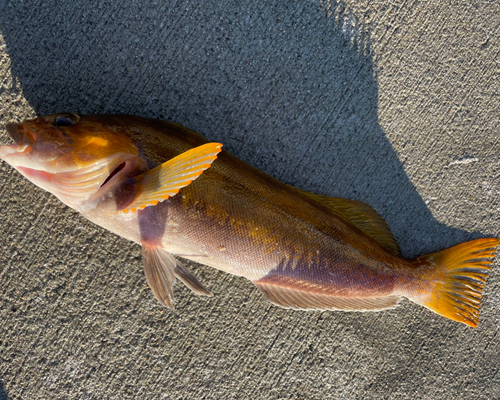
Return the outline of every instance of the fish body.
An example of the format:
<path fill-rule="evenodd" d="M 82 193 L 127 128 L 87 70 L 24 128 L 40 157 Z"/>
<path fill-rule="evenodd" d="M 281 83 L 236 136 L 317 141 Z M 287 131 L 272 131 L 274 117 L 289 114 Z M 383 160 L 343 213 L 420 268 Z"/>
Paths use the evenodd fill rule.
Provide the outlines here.
<path fill-rule="evenodd" d="M 482 291 L 499 239 L 480 239 L 440 252 L 410 260 L 402 258 L 397 244 L 384 220 L 368 205 L 360 202 L 311 194 L 282 183 L 218 147 L 214 149 L 204 137 L 178 124 L 132 116 L 79 116 L 72 114 L 58 114 L 7 126 L 8 131 L 17 144 L 0 147 L 0 156 L 30 180 L 49 191 L 94 223 L 143 246 L 146 278 L 161 304 L 168 306 L 173 304 L 172 287 L 177 277 L 199 294 L 210 294 L 203 286 L 172 254 L 251 280 L 272 303 L 289 308 L 376 311 L 394 307 L 403 296 L 444 316 L 473 326 L 477 325 Z M 171 171 L 166 163 L 204 146 L 209 148 L 210 163 L 193 180 L 184 181 L 177 194 L 161 195 L 163 188 L 191 173 L 177 172 L 174 178 L 161 178 L 156 170 Z M 46 178 L 46 173 L 61 174 L 62 178 Z M 188 158 L 189 166 L 197 163 Z"/>

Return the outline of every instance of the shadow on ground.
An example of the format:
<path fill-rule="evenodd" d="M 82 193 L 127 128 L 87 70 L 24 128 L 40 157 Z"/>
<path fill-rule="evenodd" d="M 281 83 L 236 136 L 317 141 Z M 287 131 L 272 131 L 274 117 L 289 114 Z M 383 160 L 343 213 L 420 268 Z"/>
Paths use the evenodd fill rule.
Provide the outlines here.
<path fill-rule="evenodd" d="M 3 384 L 1 380 L 0 381 L 0 400 L 8 400 L 8 397 Z"/>

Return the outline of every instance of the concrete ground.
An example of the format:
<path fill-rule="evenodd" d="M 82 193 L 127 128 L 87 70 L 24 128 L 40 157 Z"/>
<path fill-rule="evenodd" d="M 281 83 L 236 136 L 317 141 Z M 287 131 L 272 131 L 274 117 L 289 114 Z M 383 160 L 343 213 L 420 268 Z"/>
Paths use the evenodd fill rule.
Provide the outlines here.
<path fill-rule="evenodd" d="M 93 1 L 84 6 L 74 1 L 0 1 L 0 124 L 59 111 L 86 113 L 124 113 L 173 120 L 225 144 L 225 149 L 282 181 L 310 191 L 369 202 L 387 220 L 407 257 L 433 252 L 477 237 L 500 236 L 500 6 L 498 1 L 308 0 L 289 2 L 271 0 L 163 1 L 151 0 Z M 96 227 L 30 183 L 2 161 L 0 171 L 0 399 L 500 399 L 500 260 L 498 256 L 486 287 L 479 328 L 473 329 L 440 317 L 406 300 L 398 309 L 379 313 L 299 312 L 271 306 L 248 281 L 197 265 L 191 268 L 215 295 L 212 299 L 197 297 L 180 284 L 175 287 L 177 310 L 172 313 L 159 307 L 144 279 L 139 247 Z M 0 128 L 0 144 L 9 142 L 5 130 Z"/>

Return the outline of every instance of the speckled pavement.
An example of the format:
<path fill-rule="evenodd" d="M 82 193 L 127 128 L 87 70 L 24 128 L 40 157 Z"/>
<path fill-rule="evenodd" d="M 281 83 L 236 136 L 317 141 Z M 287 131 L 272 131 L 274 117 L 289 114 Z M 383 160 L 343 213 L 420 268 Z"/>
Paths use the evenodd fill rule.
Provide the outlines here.
<path fill-rule="evenodd" d="M 139 0 L 82 2 L 0 0 L 0 144 L 9 143 L 3 124 L 63 110 L 83 113 L 125 113 L 176 121 L 224 144 L 227 150 L 282 181 L 313 192 L 369 202 L 388 221 L 407 258 L 434 252 L 477 237 L 500 237 L 500 4 L 496 1 L 327 1 L 173 1 Z M 140 248 L 95 226 L 0 162 L 0 399 L 500 399 L 500 255 L 496 261 L 485 290 L 479 327 L 475 329 L 445 319 L 406 300 L 396 309 L 379 313 L 301 312 L 281 309 L 268 303 L 249 282 L 200 265 L 190 265 L 199 278 L 214 294 L 213 298 L 197 297 L 182 285 L 175 286 L 176 312 L 160 308 L 143 278 Z"/>

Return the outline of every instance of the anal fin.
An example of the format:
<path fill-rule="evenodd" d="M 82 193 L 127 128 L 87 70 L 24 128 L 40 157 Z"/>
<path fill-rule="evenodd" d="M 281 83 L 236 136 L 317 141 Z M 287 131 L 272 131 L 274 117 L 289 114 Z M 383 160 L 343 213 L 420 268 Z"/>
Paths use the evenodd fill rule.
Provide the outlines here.
<path fill-rule="evenodd" d="M 382 297 L 368 297 L 364 298 L 342 297 L 333 296 L 322 293 L 315 293 L 267 283 L 253 282 L 258 289 L 273 303 L 282 307 L 287 308 L 306 310 L 331 310 L 354 311 L 379 311 L 387 309 L 395 308 L 398 304 L 400 297 L 391 295 Z"/>

